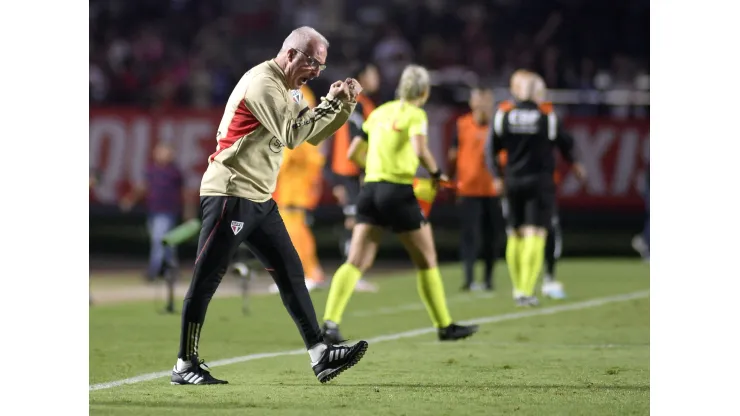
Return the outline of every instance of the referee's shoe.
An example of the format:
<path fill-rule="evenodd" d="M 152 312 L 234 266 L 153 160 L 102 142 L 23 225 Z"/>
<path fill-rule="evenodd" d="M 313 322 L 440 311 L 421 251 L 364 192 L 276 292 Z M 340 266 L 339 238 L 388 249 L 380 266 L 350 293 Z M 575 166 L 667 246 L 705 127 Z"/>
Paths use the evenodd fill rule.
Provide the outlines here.
<path fill-rule="evenodd" d="M 448 326 L 443 328 L 438 328 L 438 337 L 440 341 L 454 341 L 466 338 L 471 336 L 477 332 L 480 327 L 477 325 L 461 325 L 453 323 Z"/>
<path fill-rule="evenodd" d="M 350 346 L 326 344 L 326 348 L 317 362 L 312 363 L 312 367 L 319 382 L 324 383 L 331 380 L 347 369 L 357 364 L 367 351 L 368 345 L 367 341 L 360 341 L 355 344 Z"/>

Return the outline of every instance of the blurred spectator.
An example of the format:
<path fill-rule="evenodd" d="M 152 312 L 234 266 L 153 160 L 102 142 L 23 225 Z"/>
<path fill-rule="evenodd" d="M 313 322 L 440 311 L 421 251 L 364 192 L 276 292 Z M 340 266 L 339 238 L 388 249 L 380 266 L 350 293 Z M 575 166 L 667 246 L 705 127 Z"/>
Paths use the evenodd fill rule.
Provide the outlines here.
<path fill-rule="evenodd" d="M 147 280 L 152 280 L 161 275 L 165 261 L 172 265 L 176 265 L 176 255 L 174 247 L 164 246 L 161 241 L 165 234 L 171 230 L 177 225 L 184 210 L 184 202 L 185 196 L 182 173 L 174 161 L 174 150 L 170 145 L 161 143 L 154 148 L 152 163 L 147 168 L 145 182 L 137 184 L 132 191 L 122 198 L 119 208 L 128 213 L 140 199 L 145 198 L 147 217 L 147 224 L 151 243 L 149 265 L 146 274 Z M 192 207 L 187 207 L 186 218 L 193 217 Z"/>
<path fill-rule="evenodd" d="M 387 25 L 383 36 L 374 47 L 373 56 L 374 61 L 379 65 L 381 76 L 381 99 L 384 101 L 393 99 L 393 95 L 395 90 L 395 84 L 404 68 L 413 61 L 414 53 L 412 46 L 403 36 L 399 28 L 394 25 Z"/>
<path fill-rule="evenodd" d="M 380 102 L 393 98 L 394 83 L 406 63 L 415 62 L 436 70 L 458 68 L 471 70 L 494 86 L 505 87 L 512 72 L 521 67 L 538 70 L 552 89 L 583 89 L 587 94 L 596 89 L 615 88 L 644 89 L 649 72 L 649 2 L 645 0 L 626 0 L 618 2 L 507 0 L 327 0 L 320 2 L 301 0 L 172 0 L 168 2 L 151 2 L 144 0 L 90 0 L 90 104 L 98 105 L 174 106 L 204 108 L 222 105 L 234 84 L 248 67 L 270 58 L 288 31 L 302 24 L 328 28 L 332 47 L 342 52 L 332 55 L 326 77 L 342 78 L 353 62 L 372 59 L 377 62 L 382 78 Z M 572 110 L 582 114 L 597 111 L 613 111 L 615 116 L 645 115 L 643 110 L 617 107 L 611 109 L 576 106 Z"/>

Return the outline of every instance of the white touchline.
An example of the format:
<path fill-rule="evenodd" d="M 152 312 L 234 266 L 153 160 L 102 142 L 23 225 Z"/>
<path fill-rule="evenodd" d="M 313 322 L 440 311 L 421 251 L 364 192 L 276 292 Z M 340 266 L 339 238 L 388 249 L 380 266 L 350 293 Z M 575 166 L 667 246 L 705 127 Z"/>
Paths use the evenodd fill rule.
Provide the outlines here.
<path fill-rule="evenodd" d="M 613 303 L 649 297 L 649 291 L 640 291 L 624 294 L 611 296 L 556 306 L 478 318 L 459 322 L 463 324 L 486 324 L 520 319 L 537 316 L 557 314 L 563 312 L 587 309 Z M 259 353 L 208 362 L 209 367 L 222 366 L 260 359 L 294 355 L 307 354 L 306 349 L 299 349 L 265 353 Z M 128 384 L 134 384 L 171 375 L 171 370 L 145 374 L 129 378 L 88 386 L 91 391 L 113 388 Z M 435 328 L 428 327 L 370 338 L 365 341 L 371 344 L 386 341 L 391 341 L 406 338 L 413 337 L 436 332 Z"/>
<path fill-rule="evenodd" d="M 491 347 L 508 347 L 541 349 L 545 348 L 552 349 L 558 348 L 571 349 L 606 349 L 629 348 L 650 348 L 650 343 L 616 344 L 612 343 L 604 344 L 582 344 L 548 343 L 530 342 L 526 341 L 518 342 L 489 342 L 483 341 L 469 340 L 464 343 L 467 345 L 485 345 Z M 417 343 L 421 345 L 431 345 L 438 344 L 438 341 L 425 341 Z"/>
<path fill-rule="evenodd" d="M 391 307 L 384 307 L 373 310 L 359 310 L 355 312 L 351 312 L 347 313 L 347 316 L 358 317 L 369 317 L 373 316 L 394 314 L 402 312 L 420 310 L 425 309 L 424 303 L 420 300 L 417 302 L 399 305 Z M 448 304 L 463 302 L 468 302 L 472 299 L 491 299 L 495 296 L 490 293 L 482 293 L 484 294 L 460 295 L 451 297 L 446 300 Z"/>

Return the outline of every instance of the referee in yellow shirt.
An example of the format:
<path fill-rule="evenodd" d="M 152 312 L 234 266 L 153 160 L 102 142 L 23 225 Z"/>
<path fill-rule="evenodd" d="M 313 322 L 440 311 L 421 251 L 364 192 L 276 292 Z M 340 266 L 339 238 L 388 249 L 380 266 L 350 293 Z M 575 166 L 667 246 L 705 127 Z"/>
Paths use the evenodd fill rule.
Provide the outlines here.
<path fill-rule="evenodd" d="M 427 116 L 422 107 L 429 97 L 430 88 L 429 73 L 422 67 L 409 64 L 402 73 L 397 92 L 398 99 L 384 104 L 374 110 L 359 129 L 355 124 L 352 137 L 359 136 L 365 139 L 354 142 L 349 151 L 354 160 L 365 167 L 364 185 L 357 199 L 357 223 L 353 229 L 348 258 L 333 276 L 325 310 L 323 330 L 325 341 L 339 342 L 343 341 L 338 328 L 345 308 L 358 280 L 371 266 L 376 256 L 383 228 L 389 229 L 399 237 L 417 269 L 417 288 L 441 340 L 446 341 L 468 337 L 477 331 L 478 326 L 464 326 L 453 323 L 447 308 L 442 279 L 437 264 L 437 256 L 431 228 L 423 214 L 414 192 L 413 181 L 420 162 L 436 182 L 447 179 L 440 171 L 427 145 Z"/>

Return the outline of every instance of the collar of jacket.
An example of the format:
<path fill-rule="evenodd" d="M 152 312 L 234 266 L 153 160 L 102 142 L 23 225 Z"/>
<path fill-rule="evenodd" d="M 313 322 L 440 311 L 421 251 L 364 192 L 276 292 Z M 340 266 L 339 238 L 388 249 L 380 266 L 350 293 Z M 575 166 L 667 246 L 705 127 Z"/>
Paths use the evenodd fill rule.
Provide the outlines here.
<path fill-rule="evenodd" d="M 278 76 L 282 81 L 287 90 L 291 90 L 290 86 L 287 83 L 287 82 L 284 71 L 280 67 L 274 59 L 272 59 L 268 61 L 268 65 Z"/>

